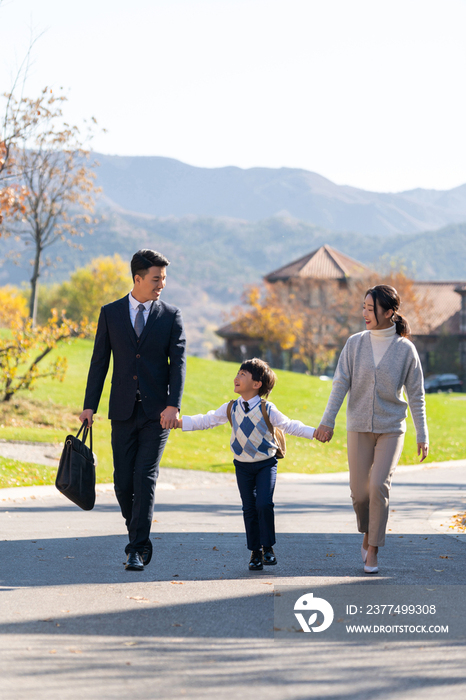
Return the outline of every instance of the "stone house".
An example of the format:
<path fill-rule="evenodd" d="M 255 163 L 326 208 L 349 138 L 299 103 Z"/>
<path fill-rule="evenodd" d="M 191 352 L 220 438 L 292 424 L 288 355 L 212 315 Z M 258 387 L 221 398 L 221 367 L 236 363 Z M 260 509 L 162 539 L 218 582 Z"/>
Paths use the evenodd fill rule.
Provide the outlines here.
<path fill-rule="evenodd" d="M 466 387 L 466 281 L 415 281 L 414 286 L 420 312 L 410 320 L 409 309 L 404 312 L 412 326 L 412 339 L 418 350 L 425 374 L 453 372 L 461 376 Z M 324 244 L 318 249 L 264 276 L 265 281 L 278 287 L 281 295 L 297 298 L 312 307 L 327 308 L 339 292 L 344 291 L 350 296 L 354 292 L 360 295 L 366 278 L 373 276 L 374 271 L 360 262 Z M 217 334 L 226 341 L 222 357 L 239 362 L 246 357 L 261 356 L 261 340 L 236 331 L 232 324 L 228 324 L 217 330 Z M 278 351 L 274 352 L 269 350 L 266 358 L 274 367 L 281 368 L 290 366 L 285 353 Z M 362 317 L 354 319 L 347 335 L 365 329 Z M 302 371 L 303 367 L 292 367 Z"/>

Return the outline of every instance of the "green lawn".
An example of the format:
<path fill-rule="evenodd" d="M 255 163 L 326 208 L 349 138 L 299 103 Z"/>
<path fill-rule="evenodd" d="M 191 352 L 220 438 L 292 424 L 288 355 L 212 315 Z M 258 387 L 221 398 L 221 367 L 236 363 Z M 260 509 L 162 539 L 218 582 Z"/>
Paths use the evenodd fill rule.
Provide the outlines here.
<path fill-rule="evenodd" d="M 80 411 L 92 347 L 91 341 L 80 340 L 59 351 L 67 354 L 69 365 L 65 381 L 61 383 L 48 379 L 38 383 L 36 390 L 28 394 L 28 398 L 40 404 L 48 418 L 44 426 L 4 425 L 0 425 L 0 439 L 63 442 L 67 432 L 76 432 L 80 425 L 77 419 Z M 224 426 L 213 430 L 191 433 L 172 431 L 162 462 L 164 466 L 215 471 L 233 471 L 232 458 L 229 447 L 229 426 Z M 436 394 L 427 396 L 428 419 L 431 436 L 431 454 L 428 461 L 440 461 L 466 458 L 466 394 Z M 188 361 L 188 370 L 182 410 L 185 414 L 204 413 L 235 397 L 231 388 L 238 364 L 206 360 L 190 357 Z M 317 426 L 322 415 L 331 389 L 331 382 L 321 382 L 318 378 L 277 370 L 278 381 L 271 397 L 279 409 L 292 418 L 297 418 L 310 425 Z M 339 416 L 334 438 L 329 445 L 292 437 L 287 438 L 288 456 L 279 463 L 282 471 L 310 473 L 342 471 L 347 468 L 345 442 L 345 417 L 343 408 Z M 108 403 L 109 381 L 107 381 L 94 428 L 94 449 L 98 456 L 98 481 L 111 481 L 112 469 L 110 442 L 110 424 L 106 417 Z M 53 470 L 0 459 L 0 486 L 31 483 L 53 483 Z M 417 462 L 415 436 L 412 421 L 408 417 L 408 432 L 400 464 L 411 464 Z M 74 413 L 76 418 L 71 417 L 66 429 L 54 427 L 53 415 L 61 424 L 63 415 L 70 416 Z"/>
<path fill-rule="evenodd" d="M 52 467 L 28 463 L 24 463 L 14 460 L 0 457 L 0 488 L 5 488 L 21 486 L 53 484 L 55 480 L 56 472 L 56 468 Z"/>

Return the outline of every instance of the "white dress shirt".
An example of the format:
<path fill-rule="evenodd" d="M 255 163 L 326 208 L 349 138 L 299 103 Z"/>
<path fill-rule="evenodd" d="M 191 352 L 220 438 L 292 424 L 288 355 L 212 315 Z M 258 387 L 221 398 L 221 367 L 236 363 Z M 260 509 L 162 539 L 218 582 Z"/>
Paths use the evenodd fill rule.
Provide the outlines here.
<path fill-rule="evenodd" d="M 131 293 L 129 293 L 129 303 L 130 317 L 133 328 L 135 323 L 136 316 L 138 312 L 138 307 L 141 302 L 139 302 L 135 299 Z M 144 325 L 146 324 L 150 311 L 153 302 L 150 300 L 143 303 L 144 307 L 144 313 L 143 311 L 144 319 Z"/>
<path fill-rule="evenodd" d="M 203 430 L 216 427 L 224 424 L 228 422 L 227 409 L 229 401 L 215 410 L 211 410 L 205 415 L 199 414 L 192 416 L 183 415 L 182 420 L 182 431 Z M 308 426 L 297 420 L 291 420 L 277 409 L 273 403 L 269 402 L 270 406 L 269 418 L 273 427 L 282 429 L 286 433 L 298 437 L 302 437 L 311 440 L 314 436 L 315 428 Z M 247 402 L 250 410 L 260 403 L 261 397 L 257 395 Z M 241 398 L 240 400 L 244 408 L 244 400 Z"/>

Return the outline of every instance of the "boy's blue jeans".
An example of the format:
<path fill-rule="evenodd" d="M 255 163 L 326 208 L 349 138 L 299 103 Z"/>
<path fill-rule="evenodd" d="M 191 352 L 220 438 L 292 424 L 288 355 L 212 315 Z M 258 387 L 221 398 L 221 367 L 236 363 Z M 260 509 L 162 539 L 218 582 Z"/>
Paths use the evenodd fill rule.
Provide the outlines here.
<path fill-rule="evenodd" d="M 274 507 L 273 496 L 277 473 L 277 460 L 275 456 L 259 462 L 242 462 L 238 460 L 234 460 L 237 482 L 242 501 L 242 507 L 247 539 L 247 546 L 249 550 L 260 550 L 261 546 L 268 547 L 275 545 Z"/>

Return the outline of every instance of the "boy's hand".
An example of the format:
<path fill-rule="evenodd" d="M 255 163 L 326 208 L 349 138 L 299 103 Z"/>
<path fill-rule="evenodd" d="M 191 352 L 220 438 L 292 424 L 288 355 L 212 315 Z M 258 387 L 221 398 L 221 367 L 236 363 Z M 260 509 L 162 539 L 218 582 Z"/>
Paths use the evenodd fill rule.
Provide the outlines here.
<path fill-rule="evenodd" d="M 328 433 L 317 432 L 317 429 L 314 435 L 314 438 L 319 441 L 323 443 L 328 442 L 330 438 Z"/>

